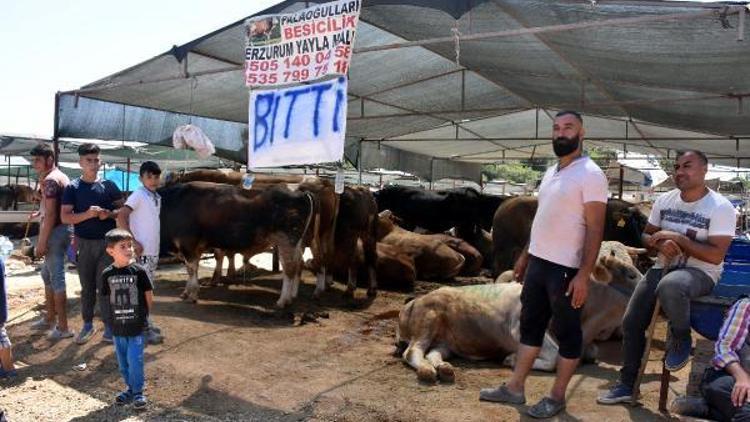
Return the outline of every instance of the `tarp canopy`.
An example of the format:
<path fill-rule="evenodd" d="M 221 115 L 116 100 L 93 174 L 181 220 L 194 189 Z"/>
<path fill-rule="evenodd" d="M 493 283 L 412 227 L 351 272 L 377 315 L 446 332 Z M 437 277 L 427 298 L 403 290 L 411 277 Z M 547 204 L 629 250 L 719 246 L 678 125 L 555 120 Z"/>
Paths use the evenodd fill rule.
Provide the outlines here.
<path fill-rule="evenodd" d="M 736 166 L 750 166 L 750 112 L 742 103 L 750 94 L 750 25 L 740 25 L 741 4 L 622 0 L 597 1 L 571 0 L 366 0 L 363 4 L 350 71 L 346 156 L 361 167 L 399 169 L 427 178 L 457 177 L 479 180 L 479 163 L 534 157 L 553 157 L 550 144 L 552 118 L 558 109 L 583 110 L 589 144 L 664 156 L 686 148 L 702 149 L 713 162 Z M 217 147 L 217 155 L 242 162 L 246 160 L 248 96 L 243 77 L 244 47 L 243 19 L 58 98 L 58 135 L 63 137 L 117 139 L 167 145 L 176 126 L 188 123 L 200 126 Z M 285 1 L 257 14 L 297 11 L 316 1 Z"/>
<path fill-rule="evenodd" d="M 139 142 L 90 139 L 61 139 L 59 143 L 60 155 L 58 160 L 63 171 L 68 173 L 68 169 L 77 176 L 81 172 L 78 163 L 79 157 L 76 151 L 79 145 L 86 142 L 94 143 L 100 147 L 102 161 L 106 164 L 115 166 L 123 170 L 127 170 L 127 162 L 130 158 L 131 170 L 137 171 L 141 163 L 145 161 L 155 161 L 159 163 L 163 170 L 179 170 L 198 167 L 227 167 L 230 163 L 215 156 L 207 160 L 199 159 L 193 150 L 176 150 L 170 147 Z M 52 140 L 37 136 L 23 135 L 0 134 L 0 153 L 11 157 L 13 163 L 20 165 L 30 165 L 24 157 L 29 157 L 30 150 L 40 142 L 51 144 Z M 7 167 L 7 161 L 0 154 L 0 173 L 3 166 Z"/>

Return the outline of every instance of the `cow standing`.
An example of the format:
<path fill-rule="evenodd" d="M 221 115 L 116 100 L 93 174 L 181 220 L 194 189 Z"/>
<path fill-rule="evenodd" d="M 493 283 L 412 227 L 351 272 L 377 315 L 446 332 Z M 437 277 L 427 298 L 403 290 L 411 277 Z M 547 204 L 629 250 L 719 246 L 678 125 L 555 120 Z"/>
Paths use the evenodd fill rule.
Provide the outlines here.
<path fill-rule="evenodd" d="M 246 190 L 235 186 L 206 182 L 190 182 L 159 189 L 162 197 L 161 222 L 161 241 L 170 251 L 183 259 L 187 266 L 188 280 L 182 298 L 194 301 L 198 299 L 198 263 L 203 252 L 215 248 L 236 251 L 251 256 L 267 249 L 271 246 L 278 246 L 283 268 L 283 285 L 277 305 L 283 307 L 291 303 L 297 295 L 302 262 L 302 241 L 308 232 L 315 212 L 313 196 L 309 193 L 290 191 L 280 187 Z"/>
<path fill-rule="evenodd" d="M 497 210 L 494 217 L 492 236 L 493 259 L 494 276 L 506 270 L 512 268 L 516 260 L 528 243 L 532 224 L 538 206 L 537 197 L 521 196 L 505 201 Z M 618 241 L 626 245 L 638 248 L 642 247 L 641 234 L 646 225 L 647 218 L 634 205 L 620 199 L 609 199 L 607 203 L 604 231 L 604 240 Z"/>
<path fill-rule="evenodd" d="M 322 292 L 321 285 L 331 280 L 329 269 L 333 263 L 334 245 L 334 229 L 336 217 L 336 198 L 333 185 L 330 181 L 314 176 L 298 175 L 254 174 L 253 189 L 265 189 L 276 186 L 291 190 L 298 190 L 311 193 L 315 201 L 316 213 L 314 227 L 307 235 L 303 245 L 311 247 L 313 254 L 316 258 L 316 265 L 313 269 L 317 276 L 316 297 Z M 215 170 L 197 170 L 192 172 L 177 175 L 173 174 L 168 175 L 166 179 L 167 186 L 194 181 L 202 181 L 227 184 L 237 186 L 242 184 L 243 173 L 234 171 L 226 172 Z M 221 276 L 221 269 L 225 252 L 230 258 L 227 274 L 230 278 L 235 274 L 233 255 L 239 251 L 216 251 L 217 266 L 212 281 L 217 282 Z M 251 256 L 245 254 L 243 262 L 248 262 Z"/>

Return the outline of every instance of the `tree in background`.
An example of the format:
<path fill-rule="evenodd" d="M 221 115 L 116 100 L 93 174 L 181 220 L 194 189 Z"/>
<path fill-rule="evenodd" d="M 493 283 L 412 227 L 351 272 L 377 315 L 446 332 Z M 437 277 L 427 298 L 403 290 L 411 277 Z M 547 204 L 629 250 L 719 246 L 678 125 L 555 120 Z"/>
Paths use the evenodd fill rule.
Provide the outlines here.
<path fill-rule="evenodd" d="M 610 165 L 615 166 L 617 165 L 618 152 L 616 150 L 594 146 L 586 149 L 586 152 L 589 156 L 601 169 L 605 171 Z"/>
<path fill-rule="evenodd" d="M 489 181 L 497 179 L 502 179 L 510 182 L 521 183 L 536 182 L 541 176 L 541 172 L 534 169 L 520 162 L 513 162 L 515 163 L 497 164 L 491 164 L 483 166 L 481 171 L 484 181 Z"/>

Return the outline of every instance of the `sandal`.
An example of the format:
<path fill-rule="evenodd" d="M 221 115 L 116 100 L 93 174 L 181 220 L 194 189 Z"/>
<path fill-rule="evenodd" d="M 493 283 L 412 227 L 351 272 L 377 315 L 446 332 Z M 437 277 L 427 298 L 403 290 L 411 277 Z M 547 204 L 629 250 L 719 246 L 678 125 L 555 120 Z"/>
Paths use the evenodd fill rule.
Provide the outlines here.
<path fill-rule="evenodd" d="M 480 390 L 480 401 L 488 401 L 500 403 L 504 403 L 521 405 L 525 404 L 526 400 L 524 393 L 515 393 L 510 391 L 505 384 L 504 384 L 496 388 L 485 388 Z"/>
<path fill-rule="evenodd" d="M 527 414 L 532 417 L 540 419 L 544 418 L 548 418 L 552 417 L 556 415 L 566 407 L 565 402 L 561 402 L 553 399 L 549 397 L 545 397 L 536 404 L 527 409 Z"/>

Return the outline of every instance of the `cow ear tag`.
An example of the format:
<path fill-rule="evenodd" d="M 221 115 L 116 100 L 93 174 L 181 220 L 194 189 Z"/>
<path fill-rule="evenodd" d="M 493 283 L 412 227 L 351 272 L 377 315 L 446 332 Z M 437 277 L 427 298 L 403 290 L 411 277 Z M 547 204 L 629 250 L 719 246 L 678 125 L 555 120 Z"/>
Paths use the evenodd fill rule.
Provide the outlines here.
<path fill-rule="evenodd" d="M 625 219 L 621 217 L 617 223 L 617 228 L 618 226 L 620 228 L 625 227 L 626 223 Z"/>
<path fill-rule="evenodd" d="M 335 180 L 335 193 L 338 194 L 342 194 L 344 191 L 344 172 L 342 168 L 339 168 L 336 173 Z"/>
<path fill-rule="evenodd" d="M 254 174 L 250 173 L 246 173 L 242 178 L 242 185 L 243 189 L 248 189 L 248 190 L 252 188 L 255 178 Z"/>

